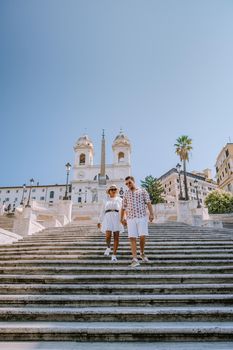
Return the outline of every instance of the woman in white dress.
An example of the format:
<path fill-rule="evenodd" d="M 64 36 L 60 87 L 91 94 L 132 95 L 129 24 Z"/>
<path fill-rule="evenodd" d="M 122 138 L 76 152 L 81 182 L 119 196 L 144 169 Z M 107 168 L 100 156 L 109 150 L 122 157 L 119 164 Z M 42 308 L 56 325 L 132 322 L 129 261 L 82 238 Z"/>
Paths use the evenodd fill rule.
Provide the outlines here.
<path fill-rule="evenodd" d="M 107 190 L 108 198 L 103 204 L 99 218 L 98 227 L 102 232 L 106 234 L 106 242 L 107 246 L 106 250 L 104 254 L 105 256 L 109 256 L 111 252 L 111 238 L 113 232 L 114 242 L 112 260 L 113 262 L 117 262 L 116 256 L 119 243 L 119 234 L 124 230 L 122 225 L 120 221 L 120 214 L 122 206 L 122 199 L 118 195 L 118 189 L 116 185 L 111 185 Z"/>

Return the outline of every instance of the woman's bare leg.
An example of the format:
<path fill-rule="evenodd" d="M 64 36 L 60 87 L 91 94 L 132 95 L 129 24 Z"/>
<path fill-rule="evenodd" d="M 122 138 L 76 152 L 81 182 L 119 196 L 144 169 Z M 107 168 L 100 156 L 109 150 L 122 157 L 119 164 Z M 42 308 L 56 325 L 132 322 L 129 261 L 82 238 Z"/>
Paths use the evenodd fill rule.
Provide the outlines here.
<path fill-rule="evenodd" d="M 111 231 L 106 231 L 106 243 L 108 248 L 110 248 L 111 244 Z"/>
<path fill-rule="evenodd" d="M 119 231 L 115 231 L 117 232 L 114 232 L 114 242 L 113 255 L 116 255 L 117 254 L 117 250 L 119 245 Z"/>

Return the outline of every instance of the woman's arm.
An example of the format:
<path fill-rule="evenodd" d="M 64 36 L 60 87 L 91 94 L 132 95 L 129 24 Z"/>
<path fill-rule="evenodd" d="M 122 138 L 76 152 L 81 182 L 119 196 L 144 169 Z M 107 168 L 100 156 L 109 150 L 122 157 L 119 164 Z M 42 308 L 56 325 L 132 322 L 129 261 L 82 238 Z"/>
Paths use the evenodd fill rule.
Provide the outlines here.
<path fill-rule="evenodd" d="M 101 207 L 100 214 L 98 220 L 98 222 L 97 227 L 100 228 L 101 228 L 101 224 L 103 220 L 105 213 L 105 203 L 103 202 Z"/>

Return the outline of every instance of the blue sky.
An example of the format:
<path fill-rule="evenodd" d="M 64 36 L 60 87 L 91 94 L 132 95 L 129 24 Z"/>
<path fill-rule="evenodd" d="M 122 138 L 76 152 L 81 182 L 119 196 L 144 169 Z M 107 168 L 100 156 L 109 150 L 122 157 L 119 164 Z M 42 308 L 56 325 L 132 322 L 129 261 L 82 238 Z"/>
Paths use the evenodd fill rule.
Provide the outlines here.
<path fill-rule="evenodd" d="M 111 144 L 121 126 L 132 141 L 133 149 L 132 154 L 133 172 L 139 180 L 149 174 L 159 176 L 178 163 L 173 146 L 178 135 L 187 134 L 193 139 L 193 150 L 188 169 L 200 170 L 208 167 L 213 168 L 217 154 L 233 134 L 233 0 L 228 0 L 68 0 L 0 0 L 0 107 L 2 151 L 1 160 L 0 185 L 20 185 L 33 177 L 42 184 L 65 182 L 65 163 L 74 159 L 73 146 L 78 136 L 87 131 L 95 144 L 95 163 L 100 159 L 100 143 L 102 128 L 106 129 L 107 155 L 108 164 L 112 161 Z"/>

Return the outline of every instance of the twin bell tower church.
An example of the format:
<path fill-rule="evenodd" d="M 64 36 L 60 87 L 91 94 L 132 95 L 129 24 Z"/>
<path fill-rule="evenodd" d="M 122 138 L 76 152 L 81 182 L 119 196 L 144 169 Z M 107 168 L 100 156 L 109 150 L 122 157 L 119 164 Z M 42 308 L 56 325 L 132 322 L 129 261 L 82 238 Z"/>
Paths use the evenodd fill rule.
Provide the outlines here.
<path fill-rule="evenodd" d="M 112 184 L 116 184 L 120 191 L 120 195 L 122 196 L 124 191 L 124 181 L 125 177 L 131 174 L 131 144 L 127 136 L 121 130 L 114 140 L 112 145 L 113 159 L 113 164 L 106 164 L 106 154 L 105 135 L 103 130 L 101 145 L 101 159 L 100 164 L 94 164 L 94 147 L 92 142 L 88 135 L 85 134 L 78 139 L 74 147 L 75 155 L 75 159 L 73 169 L 73 180 L 71 181 L 72 187 L 72 199 L 73 205 L 78 204 L 83 205 L 93 203 L 100 203 L 106 196 L 106 187 Z"/>

